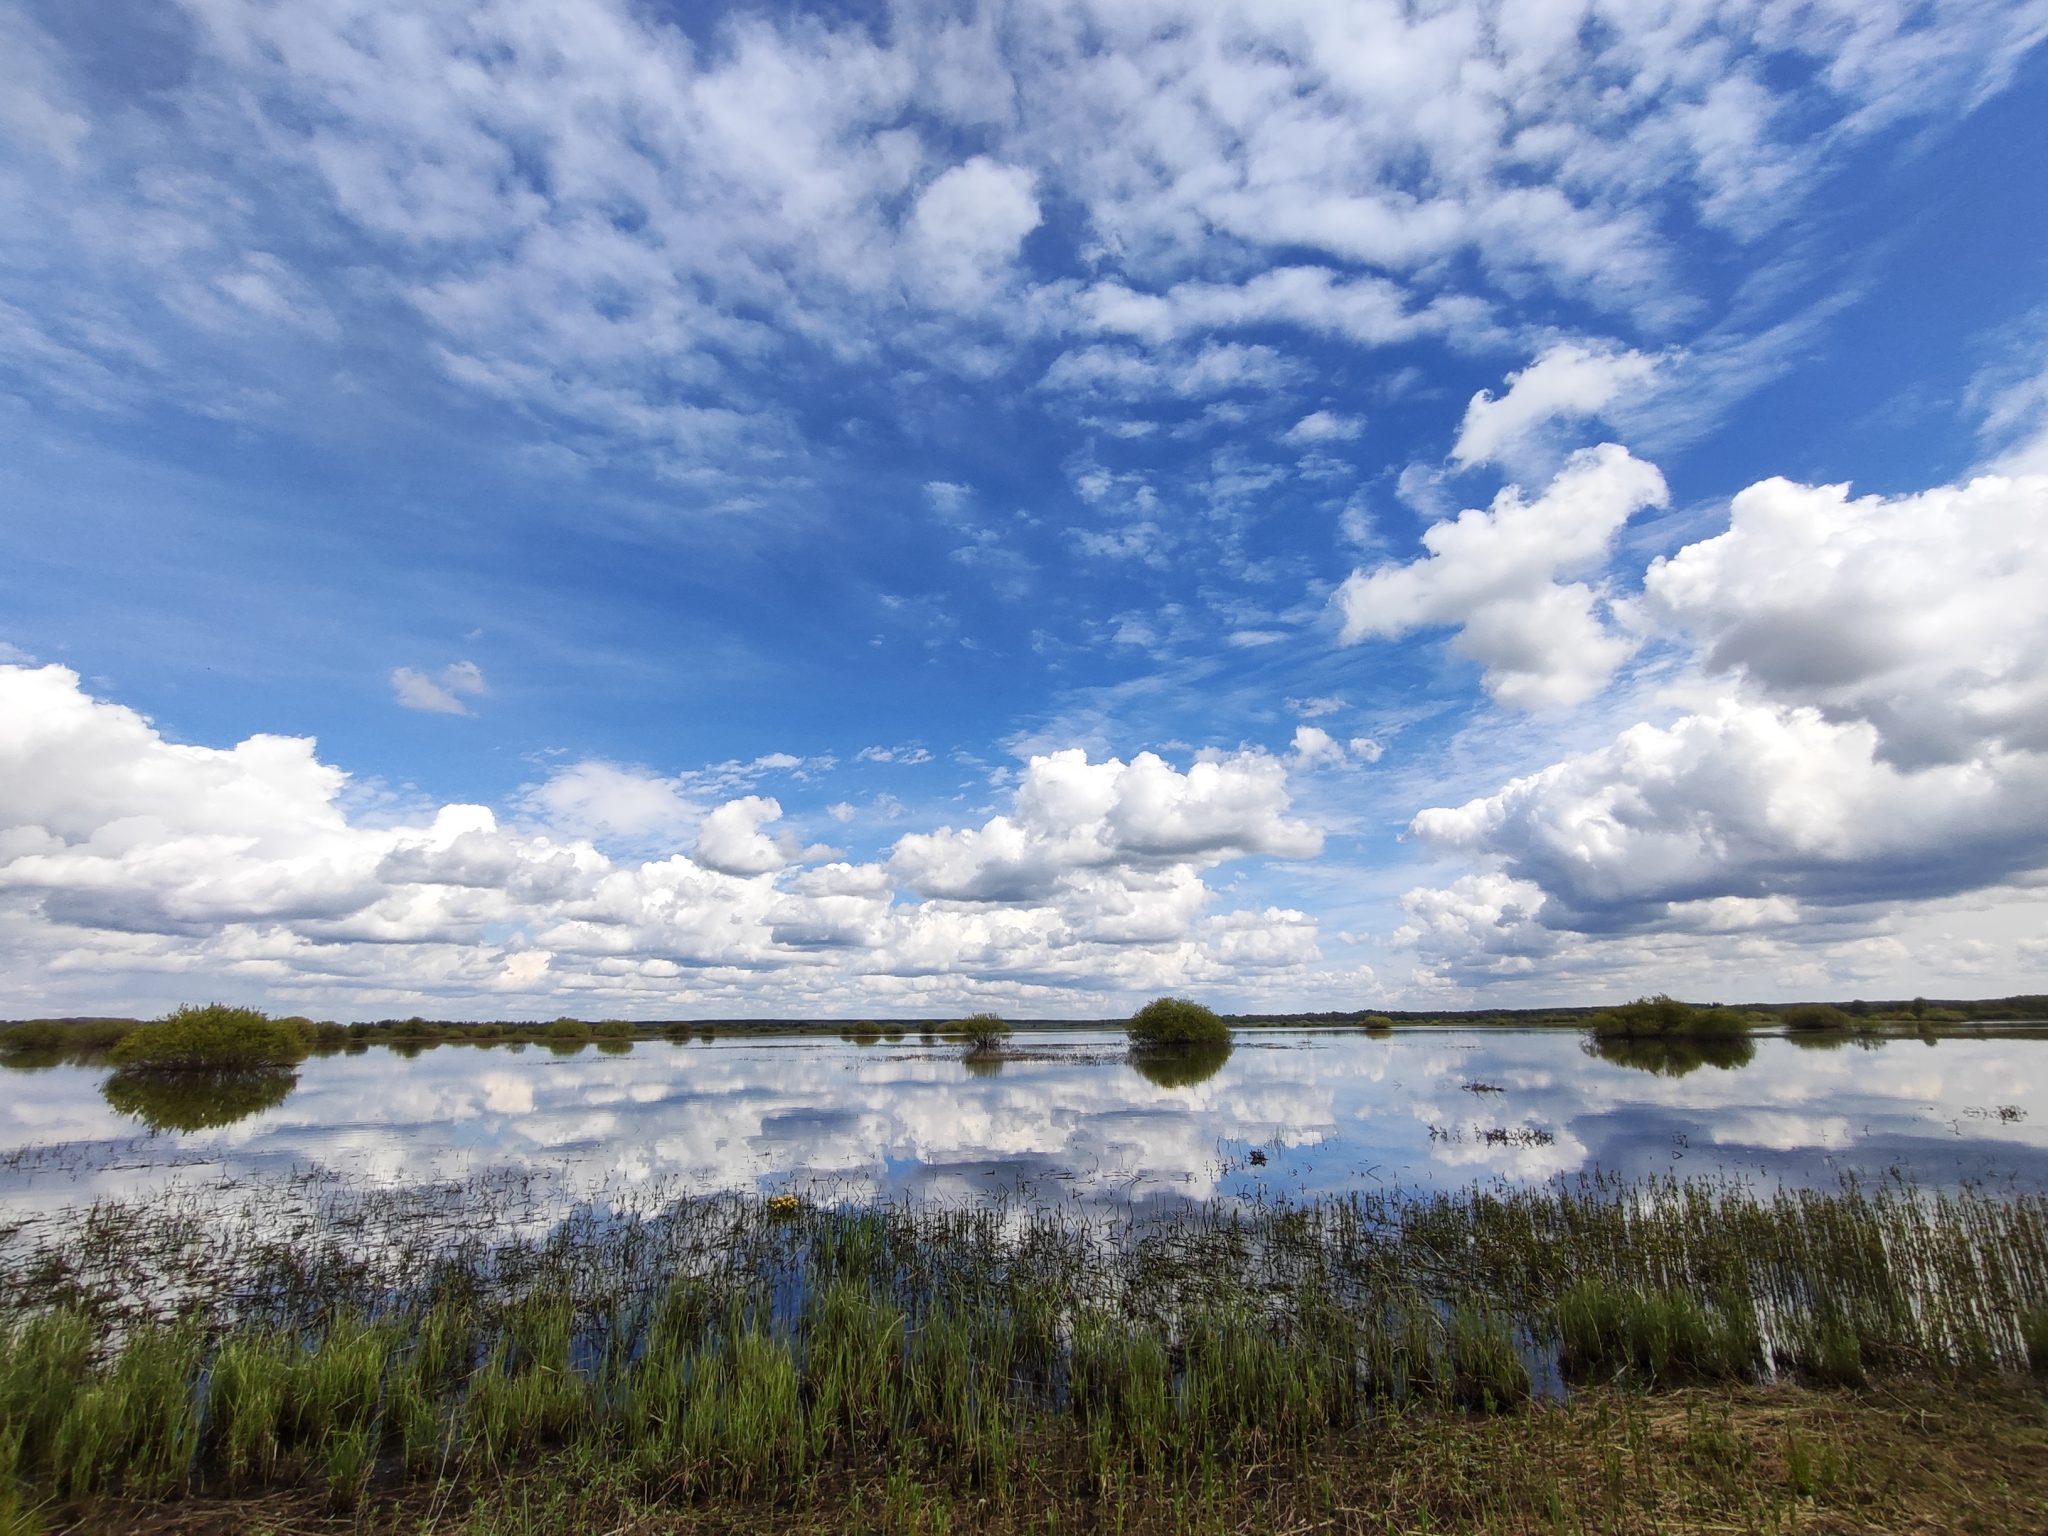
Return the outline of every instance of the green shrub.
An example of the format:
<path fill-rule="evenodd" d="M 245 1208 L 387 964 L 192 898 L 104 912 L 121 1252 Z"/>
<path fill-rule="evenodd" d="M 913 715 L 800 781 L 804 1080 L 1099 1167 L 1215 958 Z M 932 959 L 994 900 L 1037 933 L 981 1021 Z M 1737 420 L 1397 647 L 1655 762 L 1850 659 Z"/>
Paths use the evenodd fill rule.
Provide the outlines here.
<path fill-rule="evenodd" d="M 1231 1043 L 1230 1031 L 1219 1016 L 1205 1006 L 1184 998 L 1162 997 L 1153 1000 L 1137 1011 L 1125 1026 L 1132 1048 L 1144 1050 Z"/>
<path fill-rule="evenodd" d="M 1636 1039 L 1719 1036 L 1730 1037 L 1747 1033 L 1747 1021 L 1735 1011 L 1719 1007 L 1700 1008 L 1661 994 L 1642 998 L 1595 1015 L 1588 1026 L 1591 1033 L 1598 1039 Z"/>
<path fill-rule="evenodd" d="M 340 1023 L 293 1019 L 284 1021 L 295 1025 L 311 1050 L 326 1053 L 338 1052 L 346 1046 L 350 1038 L 348 1029 Z"/>
<path fill-rule="evenodd" d="M 592 1037 L 591 1025 L 579 1020 L 564 1017 L 551 1022 L 542 1032 L 545 1039 L 553 1044 L 584 1043 Z"/>
<path fill-rule="evenodd" d="M 157 1071 L 207 1071 L 288 1067 L 303 1061 L 309 1049 L 299 1029 L 254 1009 L 217 1004 L 183 1006 L 158 1023 L 135 1030 L 115 1046 L 109 1056 L 116 1066 Z"/>
<path fill-rule="evenodd" d="M 57 1052 L 89 1052 L 109 1049 L 140 1026 L 133 1020 L 108 1018 L 36 1019 L 0 1028 L 0 1053 Z"/>
<path fill-rule="evenodd" d="M 1851 1016 L 1840 1008 L 1825 1003 L 1807 1003 L 1786 1009 L 1782 1015 L 1786 1029 L 1800 1032 L 1841 1031 L 1850 1028 L 1853 1022 Z"/>
<path fill-rule="evenodd" d="M 966 1041 L 970 1054 L 989 1054 L 999 1050 L 1012 1033 L 1012 1026 L 1000 1017 L 990 1013 L 978 1013 L 949 1023 L 945 1027 L 946 1033 Z"/>
<path fill-rule="evenodd" d="M 608 1020 L 596 1026 L 594 1032 L 598 1038 L 610 1040 L 631 1039 L 635 1032 L 634 1027 L 630 1022 L 619 1020 Z"/>

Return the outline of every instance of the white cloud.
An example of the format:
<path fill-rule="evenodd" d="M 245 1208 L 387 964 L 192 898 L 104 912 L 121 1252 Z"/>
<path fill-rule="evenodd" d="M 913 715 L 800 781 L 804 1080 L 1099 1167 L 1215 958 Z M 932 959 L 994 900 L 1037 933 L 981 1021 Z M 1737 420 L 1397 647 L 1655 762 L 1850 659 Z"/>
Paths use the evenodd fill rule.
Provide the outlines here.
<path fill-rule="evenodd" d="M 701 819 L 704 810 L 687 796 L 679 780 L 640 768 L 588 758 L 553 770 L 545 781 L 524 791 L 520 807 L 557 834 L 636 846 L 650 842 L 674 844 Z"/>
<path fill-rule="evenodd" d="M 1503 704 L 1524 709 L 1574 704 L 1594 695 L 1633 646 L 1602 623 L 1595 588 L 1563 577 L 1597 573 L 1604 565 L 1615 535 L 1635 511 L 1664 504 L 1668 495 L 1660 472 L 1613 444 L 1575 453 L 1541 497 L 1531 503 L 1515 485 L 1503 490 L 1487 511 L 1469 510 L 1424 531 L 1425 558 L 1353 573 L 1332 598 L 1343 616 L 1341 643 L 1350 645 L 1369 637 L 1395 638 L 1422 628 L 1457 626 L 1454 649 L 1483 665 L 1486 691 Z"/>
<path fill-rule="evenodd" d="M 419 711 L 466 715 L 471 712 L 465 700 L 485 696 L 489 690 L 480 668 L 470 661 L 457 661 L 431 675 L 403 665 L 391 671 L 390 680 L 396 701 L 403 707 Z"/>
<path fill-rule="evenodd" d="M 723 874 L 746 877 L 770 874 L 802 859 L 829 856 L 834 850 L 820 848 L 806 849 L 787 831 L 772 836 L 762 829 L 782 817 L 782 807 L 775 798 L 748 795 L 719 805 L 704 817 L 698 831 L 694 853 L 697 863 Z"/>
<path fill-rule="evenodd" d="M 1632 618 L 1647 631 L 1693 646 L 1701 674 L 1680 693 L 1691 709 L 1668 724 L 1642 723 L 1461 805 L 1427 809 L 1411 830 L 1434 850 L 1482 861 L 1494 871 L 1411 896 L 1410 942 L 1446 966 L 1505 975 L 1500 955 L 1556 952 L 1546 966 L 1654 962 L 1626 936 L 1650 934 L 1681 956 L 1680 936 L 1762 945 L 1743 962 L 1798 975 L 1790 955 L 1805 945 L 1837 975 L 1902 958 L 1870 948 L 1878 918 L 2038 883 L 2048 866 L 2048 728 L 2040 659 L 2048 645 L 2035 594 L 2048 588 L 2048 481 L 1989 477 L 1910 496 L 1851 500 L 1844 489 L 1765 480 L 1733 499 L 1728 530 L 1653 563 Z"/>
<path fill-rule="evenodd" d="M 982 300 L 1008 276 L 1025 237 L 1041 223 L 1041 213 L 1033 190 L 1035 178 L 1030 170 L 977 156 L 938 175 L 918 196 L 909 221 L 912 235 L 921 250 L 926 274 L 946 303 L 969 304 Z"/>
<path fill-rule="evenodd" d="M 1336 739 L 1320 727 L 1304 724 L 1297 727 L 1292 738 L 1290 764 L 1300 771 L 1368 764 L 1378 761 L 1383 752 L 1381 744 L 1369 738 L 1357 737 L 1346 742 Z"/>
<path fill-rule="evenodd" d="M 1996 748 L 2048 751 L 2048 604 L 2048 477 L 1990 477 L 1909 496 L 1849 498 L 1847 486 L 1808 487 L 1777 478 L 1751 486 L 1733 500 L 1728 531 L 1651 564 L 1640 611 L 1650 623 L 1691 640 L 1709 672 L 1738 674 L 1757 694 L 1783 703 L 1811 705 L 1832 722 L 1867 722 L 1876 729 L 1880 757 L 1903 766 L 1965 762 Z"/>
<path fill-rule="evenodd" d="M 1526 368 L 1508 376 L 1509 387 L 1499 398 L 1482 389 L 1470 401 L 1450 457 L 1463 467 L 1512 459 L 1548 424 L 1607 417 L 1614 406 L 1638 403 L 1651 389 L 1664 359 L 1606 344 L 1563 341 L 1552 346 Z"/>
<path fill-rule="evenodd" d="M 1297 446 L 1305 446 L 1352 440 L 1358 437 L 1364 429 L 1364 419 L 1358 416 L 1336 414 L 1326 410 L 1318 410 L 1301 418 L 1282 436 L 1284 441 Z"/>
<path fill-rule="evenodd" d="M 1068 875 L 1122 865 L 1148 867 L 1207 865 L 1254 853 L 1286 858 L 1311 857 L 1322 846 L 1319 832 L 1287 817 L 1286 767 L 1277 759 L 1259 752 L 1202 756 L 1183 773 L 1152 753 L 1091 764 L 1079 748 L 1030 758 L 1010 811 L 976 828 L 910 834 L 897 842 L 890 864 L 905 884 L 925 893 L 952 899 L 1019 901 L 1043 899 Z"/>
<path fill-rule="evenodd" d="M 1037 759 L 1025 771 L 1010 813 L 974 830 L 903 837 L 888 864 L 849 864 L 831 849 L 797 846 L 770 797 L 741 796 L 704 816 L 693 855 L 620 860 L 578 835 L 504 827 L 488 807 L 456 804 L 380 826 L 350 819 L 348 778 L 300 738 L 253 737 L 230 749 L 171 744 L 135 711 L 90 698 L 67 669 L 0 666 L 0 942 L 15 962 L 0 975 L 0 992 L 17 1008 L 69 996 L 85 1007 L 153 1010 L 194 996 L 226 993 L 360 1017 L 429 1006 L 473 1013 L 570 1006 L 586 1011 L 749 1013 L 857 1006 L 937 1010 L 1024 998 L 1043 1011 L 1121 1008 L 1160 991 L 1196 988 L 1221 996 L 1250 973 L 1307 982 L 1316 959 L 1316 923 L 1288 907 L 1221 911 L 1200 870 L 1241 854 L 1306 858 L 1321 845 L 1315 830 L 1288 817 L 1284 764 L 1263 754 L 1205 755 L 1183 773 L 1148 755 L 1091 764 L 1078 750 Z M 674 781 L 605 763 L 573 765 L 521 796 L 521 810 L 664 841 L 687 806 Z M 902 814 L 883 797 L 877 815 Z"/>
<path fill-rule="evenodd" d="M 1240 391 L 1273 391 L 1289 385 L 1304 374 L 1302 366 L 1268 345 L 1210 342 L 1195 351 L 1153 355 L 1134 348 L 1092 345 L 1061 354 L 1046 371 L 1041 382 L 1047 390 L 1105 395 L 1130 400 L 1161 396 L 1189 399 Z"/>

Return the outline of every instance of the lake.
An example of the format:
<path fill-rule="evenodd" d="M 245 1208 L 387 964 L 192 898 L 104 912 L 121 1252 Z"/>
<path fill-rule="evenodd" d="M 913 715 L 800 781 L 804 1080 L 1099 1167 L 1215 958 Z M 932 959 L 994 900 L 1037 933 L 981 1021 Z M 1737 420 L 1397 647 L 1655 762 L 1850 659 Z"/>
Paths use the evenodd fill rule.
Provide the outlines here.
<path fill-rule="evenodd" d="M 798 1036 L 640 1042 L 624 1054 L 448 1045 L 408 1057 L 383 1048 L 307 1060 L 295 1082 L 207 1111 L 107 1095 L 105 1069 L 68 1065 L 0 1074 L 0 1217 L 149 1193 L 166 1185 L 221 1189 L 253 1180 L 314 1177 L 375 1189 L 515 1176 L 555 1209 L 660 1193 L 797 1190 L 819 1200 L 1024 1198 L 1162 1205 L 1189 1200 L 1287 1200 L 1360 1189 L 1421 1191 L 1578 1175 L 1732 1177 L 1753 1185 L 1824 1185 L 1904 1174 L 1923 1186 L 2048 1187 L 2048 1041 L 2019 1032 L 1967 1038 L 1847 1040 L 1828 1048 L 1761 1036 L 1738 1065 L 1652 1051 L 1601 1060 L 1571 1031 L 1424 1027 L 1377 1035 L 1332 1031 L 1245 1031 L 1227 1059 L 1144 1073 L 1126 1059 L 1119 1034 L 1086 1030 L 1025 1032 L 1002 1063 L 965 1063 L 957 1047 Z"/>

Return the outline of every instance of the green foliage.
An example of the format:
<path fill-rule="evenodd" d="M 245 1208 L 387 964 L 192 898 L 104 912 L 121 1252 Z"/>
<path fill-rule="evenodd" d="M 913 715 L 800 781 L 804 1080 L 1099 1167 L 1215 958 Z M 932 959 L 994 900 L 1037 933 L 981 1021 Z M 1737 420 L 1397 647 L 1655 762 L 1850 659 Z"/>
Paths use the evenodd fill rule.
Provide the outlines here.
<path fill-rule="evenodd" d="M 117 1066 L 160 1072 L 239 1070 L 291 1067 L 302 1061 L 308 1053 L 307 1041 L 296 1027 L 254 1009 L 211 1004 L 181 1007 L 161 1021 L 130 1032 L 112 1050 L 109 1057 Z"/>
<path fill-rule="evenodd" d="M 1808 1003 L 1793 1006 L 1784 1010 L 1781 1016 L 1787 1030 L 1805 1033 L 1836 1032 L 1850 1029 L 1854 1023 L 1852 1016 L 1840 1008 L 1825 1003 Z"/>
<path fill-rule="evenodd" d="M 1736 1011 L 1716 1006 L 1700 1008 L 1659 993 L 1595 1014 L 1587 1027 L 1595 1039 L 1737 1038 L 1748 1033 L 1748 1021 Z"/>
<path fill-rule="evenodd" d="M 621 1020 L 609 1020 L 596 1025 L 594 1032 L 597 1038 L 615 1040 L 623 1039 L 630 1040 L 635 1034 L 634 1026 L 629 1022 Z"/>
<path fill-rule="evenodd" d="M 1173 997 L 1160 997 L 1144 1005 L 1127 1022 L 1126 1031 L 1132 1047 L 1139 1050 L 1167 1049 L 1194 1046 L 1228 1045 L 1231 1039 L 1229 1028 L 1213 1010 L 1191 1000 Z"/>
<path fill-rule="evenodd" d="M 1570 1288 L 1557 1301 L 1556 1318 L 1562 1368 L 1570 1379 L 1584 1380 L 1628 1374 L 1657 1385 L 1745 1379 L 1761 1365 L 1762 1351 L 1754 1310 L 1744 1304 L 1723 1304 L 1677 1291 L 1657 1292 L 1590 1278 Z"/>
<path fill-rule="evenodd" d="M 31 1053 L 88 1053 L 109 1050 L 139 1027 L 134 1020 L 107 1018 L 67 1018 L 30 1020 L 0 1027 L 0 1054 Z"/>
<path fill-rule="evenodd" d="M 998 1052 L 1013 1033 L 1012 1026 L 1000 1017 L 991 1013 L 982 1012 L 951 1022 L 944 1027 L 947 1034 L 966 1042 L 970 1054 L 985 1055 Z"/>
<path fill-rule="evenodd" d="M 579 1045 L 590 1040 L 593 1032 L 590 1024 L 564 1016 L 548 1024 L 542 1032 L 543 1036 L 549 1043 L 558 1044 L 574 1043 Z"/>

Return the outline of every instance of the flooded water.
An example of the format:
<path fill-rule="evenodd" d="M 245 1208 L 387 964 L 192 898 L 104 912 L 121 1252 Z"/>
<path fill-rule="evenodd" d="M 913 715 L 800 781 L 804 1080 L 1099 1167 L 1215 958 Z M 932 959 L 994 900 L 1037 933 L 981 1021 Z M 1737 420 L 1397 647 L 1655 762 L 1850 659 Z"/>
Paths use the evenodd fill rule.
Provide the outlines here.
<path fill-rule="evenodd" d="M 964 1062 L 957 1048 L 799 1037 L 639 1043 L 623 1054 L 447 1045 L 409 1058 L 384 1049 L 311 1059 L 290 1079 L 139 1094 L 99 1069 L 71 1065 L 0 1073 L 0 1217 L 149 1192 L 166 1184 L 227 1188 L 251 1178 L 286 1176 L 393 1188 L 496 1174 L 532 1177 L 569 1201 L 655 1186 L 672 1193 L 800 1190 L 815 1197 L 1104 1199 L 1142 1204 L 1208 1197 L 1290 1199 L 1362 1188 L 1420 1190 L 1598 1172 L 1619 1176 L 1730 1176 L 1764 1186 L 1905 1175 L 1924 1186 L 2048 1187 L 2048 1040 L 2018 1037 L 1851 1041 L 1826 1050 L 1766 1036 L 1717 1060 L 1650 1050 L 1602 1060 L 1573 1032 L 1427 1028 L 1376 1035 L 1330 1031 L 1246 1032 L 1228 1057 L 1139 1070 L 1108 1032 L 1029 1032 L 1000 1064 Z"/>

